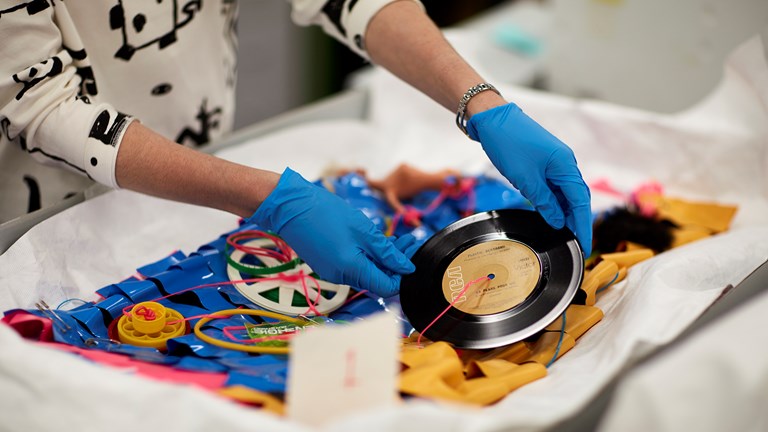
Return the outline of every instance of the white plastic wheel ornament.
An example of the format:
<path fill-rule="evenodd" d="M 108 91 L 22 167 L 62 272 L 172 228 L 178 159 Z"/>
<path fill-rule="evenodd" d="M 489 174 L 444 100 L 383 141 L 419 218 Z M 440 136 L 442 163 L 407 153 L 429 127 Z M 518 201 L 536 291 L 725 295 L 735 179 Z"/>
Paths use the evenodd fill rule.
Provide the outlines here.
<path fill-rule="evenodd" d="M 251 283 L 238 282 L 234 284 L 235 288 L 247 298 L 256 304 L 269 310 L 288 315 L 316 315 L 308 306 L 297 306 L 293 304 L 294 295 L 297 291 L 301 297 L 305 297 L 304 287 L 300 281 L 265 280 Z M 350 287 L 346 285 L 340 285 L 317 279 L 317 284 L 308 277 L 304 282 L 308 299 L 320 314 L 327 314 L 339 308 L 347 298 Z M 303 263 L 292 269 L 279 274 L 284 275 L 295 275 L 302 271 L 306 276 L 313 273 L 310 267 Z M 257 265 L 243 263 L 242 259 L 248 255 L 244 251 L 234 250 L 229 257 L 237 263 L 255 267 L 260 267 Z M 264 247 L 274 243 L 265 239 L 255 239 L 243 244 L 252 247 Z M 240 280 L 244 278 L 239 271 L 231 265 L 227 265 L 228 276 L 230 280 Z M 277 259 L 259 256 L 259 259 L 267 268 L 281 264 Z M 278 288 L 278 301 L 274 301 L 268 298 L 263 294 Z M 320 286 L 321 291 L 334 293 L 329 299 L 317 292 L 317 285 Z"/>

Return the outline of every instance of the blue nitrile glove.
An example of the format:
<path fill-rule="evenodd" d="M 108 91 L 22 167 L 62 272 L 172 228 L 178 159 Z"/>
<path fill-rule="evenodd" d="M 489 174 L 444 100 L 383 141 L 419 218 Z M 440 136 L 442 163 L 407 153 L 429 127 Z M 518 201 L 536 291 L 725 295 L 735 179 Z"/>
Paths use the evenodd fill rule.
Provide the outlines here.
<path fill-rule="evenodd" d="M 397 275 L 413 272 L 415 268 L 409 260 L 362 212 L 353 208 L 338 196 L 308 181 L 287 167 L 275 188 L 248 221 L 281 236 L 318 275 L 325 280 L 368 290 L 383 297 L 394 295 L 398 292 L 400 279 Z"/>
<path fill-rule="evenodd" d="M 592 234 L 590 192 L 580 173 L 572 150 L 527 115 L 516 104 L 510 103 L 472 115 L 467 125 L 468 133 L 473 140 L 479 141 L 488 156 L 495 166 L 533 205 L 550 225 L 558 230 L 565 224 L 575 234 L 586 256 L 591 254 Z"/>
<path fill-rule="evenodd" d="M 420 241 L 413 235 L 409 233 L 398 237 L 394 242 L 395 246 L 409 259 L 413 257 L 416 252 L 427 239 Z"/>

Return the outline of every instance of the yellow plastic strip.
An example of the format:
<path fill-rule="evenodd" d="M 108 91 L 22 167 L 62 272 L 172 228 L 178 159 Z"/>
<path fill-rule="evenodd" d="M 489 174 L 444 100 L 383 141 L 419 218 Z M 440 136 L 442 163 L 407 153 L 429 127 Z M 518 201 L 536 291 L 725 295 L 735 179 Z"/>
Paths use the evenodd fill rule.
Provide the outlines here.
<path fill-rule="evenodd" d="M 733 218 L 737 210 L 736 206 L 723 205 L 714 203 L 702 202 L 694 202 L 673 198 L 662 197 L 658 203 L 658 209 L 659 217 L 663 219 L 669 219 L 681 226 L 696 226 L 706 228 L 716 233 L 722 232 L 728 229 Z"/>
<path fill-rule="evenodd" d="M 586 296 L 585 304 L 588 306 L 593 306 L 596 302 L 596 293 L 597 289 L 603 286 L 614 278 L 619 271 L 618 265 L 613 261 L 607 261 L 603 260 L 590 271 L 585 276 L 580 289 L 585 292 Z"/>
<path fill-rule="evenodd" d="M 534 345 L 532 355 L 525 361 L 532 361 L 544 365 L 548 364 L 554 356 L 560 337 L 560 331 L 556 332 L 544 332 Z M 558 354 L 558 358 L 559 358 L 575 346 L 575 339 L 565 332 Z"/>
<path fill-rule="evenodd" d="M 465 401 L 476 404 L 485 405 L 498 401 L 514 390 L 547 375 L 546 367 L 537 363 L 529 363 L 518 365 L 502 360 L 492 360 L 488 362 L 479 362 L 478 368 L 489 373 L 485 376 L 468 380 L 461 384 L 458 389 Z"/>
<path fill-rule="evenodd" d="M 566 311 L 566 325 L 565 332 L 576 340 L 589 330 L 593 326 L 599 322 L 603 318 L 604 314 L 601 309 L 593 306 L 577 305 L 570 305 Z M 545 328 L 546 331 L 558 332 L 562 327 L 562 317 L 561 317 Z"/>
<path fill-rule="evenodd" d="M 285 412 L 285 407 L 282 401 L 272 395 L 254 390 L 248 387 L 237 385 L 223 388 L 218 391 L 218 393 L 226 397 L 240 402 L 257 405 L 263 409 L 282 416 Z"/>
<path fill-rule="evenodd" d="M 638 249 L 630 251 L 613 253 L 602 254 L 601 257 L 604 261 L 611 261 L 616 263 L 620 267 L 630 267 L 638 263 L 654 256 L 653 250 L 649 249 Z"/>

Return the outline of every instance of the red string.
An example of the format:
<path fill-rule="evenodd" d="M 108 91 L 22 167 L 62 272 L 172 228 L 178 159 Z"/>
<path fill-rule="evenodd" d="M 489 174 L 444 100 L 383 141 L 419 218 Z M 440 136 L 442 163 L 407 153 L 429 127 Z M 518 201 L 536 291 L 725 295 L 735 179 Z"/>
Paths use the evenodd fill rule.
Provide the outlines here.
<path fill-rule="evenodd" d="M 306 282 L 304 277 L 301 277 L 301 282 L 304 295 L 309 307 L 306 313 L 313 312 L 317 317 L 322 315 L 316 308 L 320 301 L 321 291 L 319 283 L 315 278 L 312 278 L 315 282 L 317 290 L 317 296 L 314 304 L 310 299 Z M 304 272 L 300 270 L 299 275 L 304 276 Z"/>
<path fill-rule="evenodd" d="M 463 216 L 466 217 L 471 215 L 475 213 L 476 209 L 476 193 L 475 189 L 476 181 L 475 179 L 462 179 L 462 189 L 465 193 L 467 197 L 467 206 L 464 212 Z"/>
<path fill-rule="evenodd" d="M 407 224 L 411 226 L 419 226 L 421 218 L 423 213 L 419 210 L 412 206 L 405 206 L 405 211 L 401 214 L 403 215 L 402 220 Z"/>
<path fill-rule="evenodd" d="M 283 281 L 294 282 L 307 278 L 314 279 L 319 291 L 319 284 L 312 276 L 301 273 L 292 274 L 294 275 L 279 274 L 275 276 L 228 281 L 204 284 L 181 290 L 149 301 L 157 302 L 183 293 L 198 289 L 210 287 L 218 287 L 222 285 L 233 285 L 239 283 L 251 283 L 265 281 L 272 281 L 279 280 Z M 135 306 L 132 304 L 125 307 L 122 312 L 125 315 L 132 315 L 129 309 Z M 308 303 L 311 301 L 309 298 Z"/>
<path fill-rule="evenodd" d="M 297 257 L 296 253 L 292 250 L 288 244 L 281 238 L 266 232 L 258 230 L 247 230 L 235 233 L 227 237 L 227 243 L 234 248 L 249 254 L 259 256 L 266 256 L 274 258 L 284 263 L 290 262 Z M 300 270 L 302 289 L 305 299 L 309 307 L 304 314 L 313 313 L 318 316 L 323 315 L 317 308 L 321 300 L 321 287 L 318 281 L 310 275 L 306 275 Z M 239 241 L 245 240 L 255 238 L 266 238 L 272 241 L 279 251 L 260 247 L 251 247 L 240 244 Z M 313 282 L 318 291 L 314 301 L 310 298 L 306 282 L 305 277 L 309 277 Z M 293 281 L 281 277 L 284 275 L 280 274 L 276 276 L 278 280 L 289 281 Z M 263 280 L 269 280 L 267 277 Z"/>
<path fill-rule="evenodd" d="M 434 198 L 427 207 L 421 210 L 412 206 L 405 206 L 403 209 L 396 212 L 386 233 L 387 237 L 393 235 L 397 226 L 401 220 L 410 225 L 415 226 L 425 216 L 433 212 L 443 203 L 446 198 L 450 198 L 458 200 L 466 196 L 468 199 L 467 207 L 462 214 L 463 217 L 469 216 L 475 212 L 476 202 L 476 197 L 474 188 L 477 181 L 473 178 L 465 178 L 455 183 L 446 181 L 437 197 Z"/>
<path fill-rule="evenodd" d="M 227 237 L 227 244 L 236 249 L 252 255 L 272 257 L 282 262 L 289 262 L 294 260 L 297 256 L 284 240 L 267 232 L 256 230 L 247 230 L 232 234 Z M 301 271 L 297 274 L 287 275 L 283 273 L 271 276 L 200 285 L 182 290 L 153 300 L 158 301 L 193 290 L 208 287 L 241 283 L 250 283 L 274 280 L 289 282 L 300 281 L 306 301 L 309 306 L 306 313 L 313 313 L 318 316 L 323 315 L 317 308 L 321 300 L 321 287 L 317 279 Z M 259 247 L 248 247 L 238 242 L 255 238 L 266 238 L 273 242 L 277 250 Z M 153 311 L 142 306 L 135 313 L 145 315 L 145 319 L 152 320 L 156 318 Z M 314 299 L 310 298 L 305 278 L 310 278 L 318 291 Z M 216 317 L 210 314 L 205 314 L 169 322 L 173 324 L 201 317 Z M 121 311 L 125 315 L 131 315 L 130 309 L 134 305 L 128 305 Z M 151 314 L 152 318 L 147 317 L 147 313 Z M 146 308 L 149 312 L 144 311 Z"/>
<path fill-rule="evenodd" d="M 231 333 L 233 331 L 246 329 L 246 327 L 244 326 L 225 326 L 222 330 L 223 334 L 228 338 L 234 341 L 240 341 L 241 339 L 236 337 L 235 335 Z"/>
<path fill-rule="evenodd" d="M 272 257 L 282 262 L 289 262 L 298 257 L 283 239 L 266 232 L 257 230 L 248 230 L 232 234 L 227 237 L 227 244 L 236 249 L 252 255 Z M 323 315 L 317 308 L 322 298 L 322 288 L 318 280 L 312 276 L 307 274 L 302 270 L 295 274 L 287 274 L 283 273 L 272 276 L 203 284 L 185 289 L 151 300 L 155 302 L 167 299 L 173 296 L 198 289 L 210 287 L 219 287 L 223 285 L 232 285 L 240 283 L 249 283 L 269 281 L 300 282 L 308 307 L 306 314 L 313 313 L 317 316 Z M 277 250 L 258 247 L 248 247 L 238 242 L 255 238 L 267 238 L 273 242 Z M 142 316 L 148 321 L 158 319 L 155 311 L 142 305 L 132 313 Z M 188 321 L 194 319 L 206 317 L 211 318 L 228 318 L 228 316 L 219 316 L 214 313 L 193 316 L 167 322 L 170 325 Z M 245 340 L 250 343 L 269 340 L 290 338 L 290 333 L 285 333 L 285 338 L 281 335 Z M 306 279 L 311 280 L 317 291 L 315 298 L 311 299 Z M 131 304 L 123 308 L 122 314 L 128 316 L 132 315 L 130 309 L 136 305 Z M 229 339 L 244 341 L 234 337 L 230 332 L 224 331 Z M 348 302 L 360 295 L 362 292 L 347 301 Z"/>
<path fill-rule="evenodd" d="M 143 305 L 137 308 L 134 312 L 137 316 L 143 316 L 146 321 L 153 321 L 158 318 L 157 317 L 156 312 L 150 308 L 147 307 Z"/>
<path fill-rule="evenodd" d="M 251 247 L 238 243 L 242 240 L 262 238 L 270 240 L 280 252 L 284 252 L 288 251 L 292 252 L 286 242 L 281 238 L 266 232 L 258 230 L 246 230 L 238 232 L 232 234 L 227 237 L 228 244 L 234 248 L 246 251 Z M 253 248 L 258 250 L 262 250 L 265 248 Z"/>
<path fill-rule="evenodd" d="M 433 212 L 445 199 L 448 195 L 447 186 L 449 185 L 446 183 L 441 191 L 437 197 L 423 210 L 423 214 L 427 214 Z"/>
<path fill-rule="evenodd" d="M 470 286 L 476 283 L 480 282 L 484 280 L 490 280 L 493 278 L 489 275 L 478 278 L 467 283 L 462 290 L 444 310 L 428 325 L 420 332 L 417 341 L 417 346 L 422 349 L 421 341 L 423 334 L 430 328 L 443 316 L 459 301 L 466 292 Z"/>
<path fill-rule="evenodd" d="M 342 305 L 342 307 L 353 301 L 357 298 L 363 295 L 369 291 L 367 290 L 361 290 L 354 295 L 348 298 Z"/>
<path fill-rule="evenodd" d="M 288 245 L 284 240 L 276 236 L 260 230 L 246 230 L 232 234 L 227 237 L 227 244 L 235 249 L 252 255 L 259 256 L 270 257 L 276 259 L 281 262 L 286 263 L 292 261 L 296 256 L 295 252 Z M 255 239 L 264 238 L 273 242 L 277 250 L 269 248 L 247 246 L 240 243 L 242 241 Z"/>

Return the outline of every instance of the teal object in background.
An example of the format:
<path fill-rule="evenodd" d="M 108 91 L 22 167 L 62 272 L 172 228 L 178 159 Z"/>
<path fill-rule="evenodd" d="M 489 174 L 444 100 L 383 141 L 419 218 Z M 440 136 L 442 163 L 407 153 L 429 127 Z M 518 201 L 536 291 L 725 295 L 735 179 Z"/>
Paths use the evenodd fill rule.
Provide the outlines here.
<path fill-rule="evenodd" d="M 495 44 L 503 48 L 520 54 L 529 57 L 535 57 L 541 54 L 543 44 L 541 40 L 513 24 L 505 24 L 496 28 L 493 32 L 492 37 Z"/>

